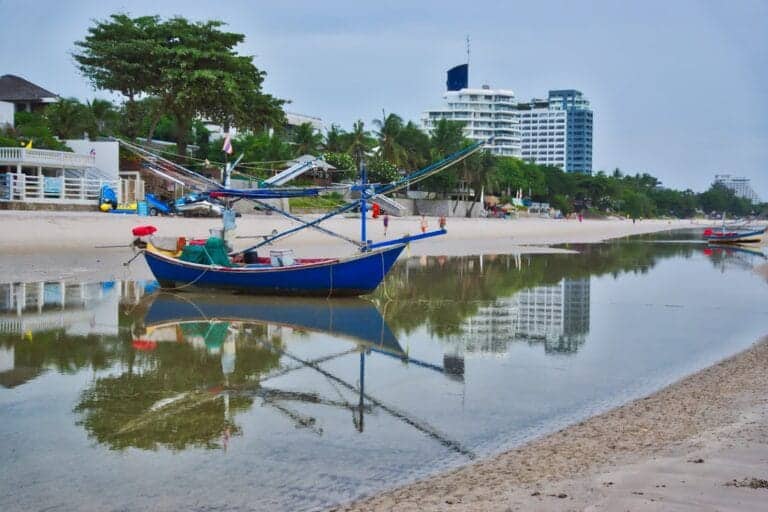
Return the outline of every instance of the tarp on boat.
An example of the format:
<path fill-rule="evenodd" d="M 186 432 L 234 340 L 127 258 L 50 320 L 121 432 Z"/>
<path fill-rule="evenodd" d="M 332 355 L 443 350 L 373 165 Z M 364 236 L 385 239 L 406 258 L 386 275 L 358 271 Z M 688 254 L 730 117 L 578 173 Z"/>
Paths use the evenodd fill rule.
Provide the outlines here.
<path fill-rule="evenodd" d="M 215 237 L 211 237 L 206 240 L 205 245 L 186 245 L 183 250 L 179 258 L 180 260 L 195 263 L 207 265 L 216 265 L 230 267 L 234 265 L 231 262 L 224 242 L 221 238 Z"/>

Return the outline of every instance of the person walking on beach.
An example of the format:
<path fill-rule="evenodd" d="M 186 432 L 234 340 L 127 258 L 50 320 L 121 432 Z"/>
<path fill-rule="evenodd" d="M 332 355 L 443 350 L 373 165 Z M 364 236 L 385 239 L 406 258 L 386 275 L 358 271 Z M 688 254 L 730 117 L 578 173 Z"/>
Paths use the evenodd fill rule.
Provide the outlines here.
<path fill-rule="evenodd" d="M 420 225 L 422 233 L 425 233 L 427 229 L 427 221 L 425 216 L 423 214 L 421 217 L 421 221 Z"/>
<path fill-rule="evenodd" d="M 385 212 L 383 216 L 383 221 L 384 233 L 385 238 L 387 234 L 387 232 L 389 221 L 389 217 L 387 213 Z"/>
<path fill-rule="evenodd" d="M 580 211 L 579 210 L 578 217 L 578 221 L 581 223 L 583 220 L 583 213 Z"/>

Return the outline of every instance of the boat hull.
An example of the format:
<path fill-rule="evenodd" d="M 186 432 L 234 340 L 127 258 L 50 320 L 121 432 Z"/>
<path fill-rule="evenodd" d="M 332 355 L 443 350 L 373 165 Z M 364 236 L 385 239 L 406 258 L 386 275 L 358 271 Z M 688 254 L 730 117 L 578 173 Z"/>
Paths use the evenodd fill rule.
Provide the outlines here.
<path fill-rule="evenodd" d="M 371 293 L 379 285 L 406 245 L 397 245 L 386 249 L 364 253 L 349 258 L 281 267 L 220 267 L 187 262 L 150 250 L 144 252 L 146 261 L 161 287 L 179 290 L 190 288 L 205 288 L 226 289 L 250 294 L 267 295 L 320 296 L 326 297 L 355 296 Z"/>
<path fill-rule="evenodd" d="M 705 236 L 706 240 L 711 243 L 722 244 L 758 244 L 762 242 L 766 229 L 766 228 L 740 232 L 733 232 L 719 233 L 715 232 L 710 235 Z"/>

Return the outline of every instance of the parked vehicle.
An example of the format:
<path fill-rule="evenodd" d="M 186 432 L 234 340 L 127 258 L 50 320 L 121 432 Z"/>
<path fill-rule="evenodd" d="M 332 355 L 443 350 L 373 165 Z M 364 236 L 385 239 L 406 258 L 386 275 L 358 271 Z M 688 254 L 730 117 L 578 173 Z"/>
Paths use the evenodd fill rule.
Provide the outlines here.
<path fill-rule="evenodd" d="M 149 216 L 165 215 L 169 215 L 173 213 L 173 208 L 169 204 L 162 201 L 158 198 L 152 194 L 146 192 L 145 196 L 145 200 L 147 203 Z"/>
<path fill-rule="evenodd" d="M 211 197 L 209 193 L 192 193 L 177 200 L 174 205 L 175 210 L 178 214 L 186 217 L 193 216 L 221 216 L 225 208 L 224 204 L 217 199 Z"/>

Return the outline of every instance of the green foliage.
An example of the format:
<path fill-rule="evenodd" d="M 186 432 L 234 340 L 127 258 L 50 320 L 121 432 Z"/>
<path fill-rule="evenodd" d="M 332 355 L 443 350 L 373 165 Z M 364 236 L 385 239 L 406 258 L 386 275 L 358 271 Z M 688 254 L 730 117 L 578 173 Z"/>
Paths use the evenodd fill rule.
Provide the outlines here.
<path fill-rule="evenodd" d="M 444 120 L 440 120 L 436 126 L 431 136 L 430 161 L 438 161 L 457 151 L 467 144 L 468 141 L 463 137 L 463 124 L 458 122 Z M 420 186 L 422 189 L 439 192 L 445 194 L 454 190 L 458 187 L 460 179 L 459 170 L 455 166 L 424 180 Z"/>
<path fill-rule="evenodd" d="M 726 212 L 736 216 L 742 216 L 751 212 L 754 208 L 748 200 L 737 197 L 734 192 L 723 185 L 719 183 L 715 183 L 705 192 L 699 195 L 699 200 L 702 210 L 707 213 L 719 213 Z"/>
<path fill-rule="evenodd" d="M 400 176 L 396 165 L 382 158 L 375 156 L 366 160 L 366 165 L 368 181 L 378 183 L 388 183 L 393 181 Z"/>
<path fill-rule="evenodd" d="M 313 127 L 311 123 L 303 123 L 297 127 L 293 135 L 293 142 L 295 145 L 295 153 L 297 157 L 305 154 L 317 155 L 322 144 L 322 135 Z"/>
<path fill-rule="evenodd" d="M 86 133 L 92 136 L 97 135 L 98 130 L 95 118 L 89 106 L 81 103 L 76 98 L 64 98 L 57 102 L 50 104 L 45 110 L 45 115 L 54 134 L 59 137 L 65 139 L 81 138 Z"/>
<path fill-rule="evenodd" d="M 343 136 L 343 131 L 338 125 L 332 124 L 330 128 L 327 132 L 323 143 L 323 147 L 326 152 L 333 153 L 340 153 L 345 151 Z"/>
<path fill-rule="evenodd" d="M 158 113 L 172 116 L 178 126 L 178 154 L 185 154 L 187 142 L 186 136 L 195 118 L 202 117 L 226 126 L 234 125 L 242 129 L 260 130 L 267 126 L 277 126 L 284 122 L 283 101 L 261 92 L 265 73 L 254 67 L 251 56 L 239 56 L 233 49 L 244 40 L 244 35 L 221 30 L 223 23 L 219 21 L 191 22 L 179 16 L 162 21 L 158 16 L 132 18 L 124 14 L 114 14 L 108 20 L 96 21 L 84 39 L 75 43 L 78 48 L 74 56 L 80 70 L 96 88 L 119 92 L 127 98 L 128 128 L 134 134 L 141 119 L 134 104 L 140 95 L 154 96 L 159 103 Z"/>
<path fill-rule="evenodd" d="M 359 120 L 354 123 L 352 132 L 350 132 L 344 136 L 346 151 L 349 154 L 355 159 L 359 172 L 360 163 L 365 154 L 373 147 L 375 140 L 371 138 L 370 133 L 365 128 L 363 120 Z"/>
<path fill-rule="evenodd" d="M 396 167 L 402 167 L 406 162 L 406 152 L 399 139 L 400 134 L 403 129 L 403 120 L 397 114 L 391 114 L 380 120 L 373 120 L 378 129 L 375 133 L 378 145 L 378 154 L 379 158 L 392 164 Z"/>
<path fill-rule="evenodd" d="M 290 198 L 289 201 L 291 208 L 306 209 L 331 210 L 345 203 L 341 194 L 334 192 L 329 194 L 315 197 L 304 197 Z"/>
<path fill-rule="evenodd" d="M 405 152 L 405 159 L 402 165 L 406 170 L 413 171 L 424 167 L 429 163 L 430 159 L 431 142 L 429 135 L 424 132 L 414 123 L 410 121 L 399 131 L 397 138 L 397 143 L 402 147 Z"/>
<path fill-rule="evenodd" d="M 551 206 L 561 211 L 563 215 L 567 215 L 574 211 L 573 203 L 566 195 L 558 194 L 553 197 L 551 202 Z"/>
<path fill-rule="evenodd" d="M 337 172 L 335 178 L 336 181 L 340 181 L 344 179 L 350 179 L 354 178 L 356 165 L 353 158 L 348 153 L 330 152 L 323 153 L 323 159 L 329 164 L 336 168 Z"/>
<path fill-rule="evenodd" d="M 2 145 L 15 146 L 25 146 L 31 139 L 33 148 L 42 149 L 47 149 L 63 151 L 72 151 L 65 144 L 55 138 L 54 134 L 46 117 L 38 113 L 20 112 L 16 112 L 14 122 L 16 128 L 9 128 L 2 132 Z"/>

